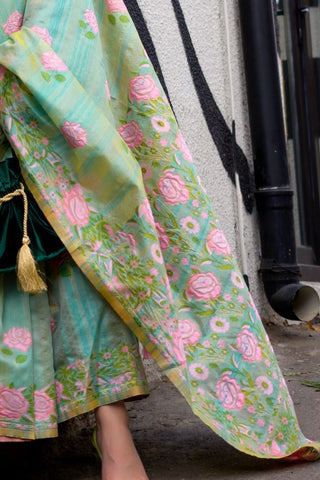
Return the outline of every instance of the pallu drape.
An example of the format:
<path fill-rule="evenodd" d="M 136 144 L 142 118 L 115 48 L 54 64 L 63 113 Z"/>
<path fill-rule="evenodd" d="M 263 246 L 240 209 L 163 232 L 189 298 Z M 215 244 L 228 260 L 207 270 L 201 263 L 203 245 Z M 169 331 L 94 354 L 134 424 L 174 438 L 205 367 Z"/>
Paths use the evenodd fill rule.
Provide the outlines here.
<path fill-rule="evenodd" d="M 136 336 L 183 395 L 195 413 L 218 434 L 239 450 L 261 457 L 276 458 L 287 456 L 310 443 L 300 431 L 289 393 L 257 311 L 195 169 L 192 157 L 132 21 L 122 0 L 78 0 L 73 2 L 36 0 L 2 0 L 0 11 L 0 112 L 1 127 L 0 158 L 6 158 L 11 147 L 19 159 L 24 179 L 42 211 L 80 269 Z"/>

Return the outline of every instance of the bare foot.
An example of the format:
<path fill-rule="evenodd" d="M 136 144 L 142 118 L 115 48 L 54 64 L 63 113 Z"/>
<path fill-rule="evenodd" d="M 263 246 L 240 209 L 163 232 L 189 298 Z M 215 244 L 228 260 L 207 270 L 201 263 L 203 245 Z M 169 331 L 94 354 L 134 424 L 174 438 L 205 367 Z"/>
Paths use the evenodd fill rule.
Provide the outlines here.
<path fill-rule="evenodd" d="M 118 402 L 113 404 L 103 406 L 98 408 L 95 412 L 97 427 L 97 443 L 102 454 L 102 480 L 148 480 L 148 478 L 138 453 L 136 449 L 130 432 L 128 414 L 124 402 Z"/>

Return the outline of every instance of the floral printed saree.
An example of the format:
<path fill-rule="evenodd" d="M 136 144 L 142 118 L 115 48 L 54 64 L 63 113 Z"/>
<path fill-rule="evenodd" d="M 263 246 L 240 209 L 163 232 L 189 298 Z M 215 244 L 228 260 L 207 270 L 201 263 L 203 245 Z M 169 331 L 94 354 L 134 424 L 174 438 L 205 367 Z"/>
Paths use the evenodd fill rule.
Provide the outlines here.
<path fill-rule="evenodd" d="M 31 322 L 28 328 L 11 320 L 2 330 L 3 347 L 0 353 L 0 426 L 3 435 L 17 433 L 26 438 L 46 436 L 53 424 L 98 405 L 93 392 L 113 381 L 111 393 L 98 397 L 106 402 L 121 398 L 121 384 L 133 382 L 126 396 L 146 394 L 145 379 L 132 370 L 139 360 L 132 336 L 138 339 L 185 398 L 195 414 L 235 448 L 252 455 L 270 458 L 286 457 L 300 450 L 318 457 L 318 447 L 306 439 L 299 428 L 291 399 L 263 325 L 197 174 L 190 153 L 126 8 L 122 0 L 81 0 L 66 2 L 51 2 L 44 0 L 2 0 L 0 14 L 0 159 L 8 158 L 12 148 L 19 159 L 24 180 L 44 214 L 72 257 L 59 273 L 48 273 L 48 279 L 59 276 L 60 294 L 71 284 L 79 286 L 78 275 L 96 300 L 86 302 L 86 308 L 78 309 L 85 300 L 80 291 L 68 290 L 74 328 L 68 328 L 67 308 L 58 314 L 64 318 L 64 327 L 55 331 L 54 338 L 63 337 L 64 351 L 72 350 L 78 341 L 86 351 L 88 330 L 94 340 L 94 316 L 99 315 L 101 329 L 107 320 L 111 322 L 103 345 L 95 345 L 95 353 L 90 352 L 67 364 L 56 349 L 52 350 L 53 365 L 43 385 L 35 387 L 21 383 L 28 345 L 50 337 L 50 320 L 57 309 L 53 301 L 41 309 L 42 293 L 30 299 L 42 314 L 41 335 Z M 13 363 L 20 364 L 19 383 L 4 384 L 5 372 Z M 86 315 L 93 301 L 103 303 L 108 310 L 101 314 Z M 112 347 L 111 334 L 116 338 L 126 335 L 126 339 Z M 91 392 L 85 403 L 76 399 L 85 392 Z M 33 368 L 42 361 L 39 351 Z M 25 338 L 21 348 L 17 334 Z M 9 294 L 1 298 L 5 306 Z M 7 276 L 2 282 L 11 287 Z M 25 408 L 14 408 L 20 401 Z M 57 388 L 53 392 L 54 374 Z"/>

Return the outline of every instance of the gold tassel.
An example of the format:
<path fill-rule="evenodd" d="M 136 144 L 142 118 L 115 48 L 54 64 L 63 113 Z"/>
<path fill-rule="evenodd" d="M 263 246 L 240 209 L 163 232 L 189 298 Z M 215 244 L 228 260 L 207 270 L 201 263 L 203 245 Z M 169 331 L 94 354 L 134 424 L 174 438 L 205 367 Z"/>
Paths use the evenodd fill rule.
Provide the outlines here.
<path fill-rule="evenodd" d="M 23 236 L 23 244 L 18 253 L 17 258 L 17 276 L 19 284 L 24 292 L 34 294 L 42 292 L 47 290 L 47 287 L 43 280 L 40 276 L 37 268 L 35 260 L 29 247 L 30 241 L 29 236 Z"/>
<path fill-rule="evenodd" d="M 27 232 L 28 206 L 28 200 L 24 189 L 24 185 L 20 183 L 21 188 L 1 198 L 0 199 L 0 205 L 5 202 L 9 201 L 15 197 L 21 195 L 23 196 L 24 206 L 23 231 L 22 246 L 19 251 L 17 257 L 17 278 L 22 290 L 27 293 L 34 294 L 47 290 L 47 287 L 40 275 L 35 260 L 29 247 L 30 241 Z"/>

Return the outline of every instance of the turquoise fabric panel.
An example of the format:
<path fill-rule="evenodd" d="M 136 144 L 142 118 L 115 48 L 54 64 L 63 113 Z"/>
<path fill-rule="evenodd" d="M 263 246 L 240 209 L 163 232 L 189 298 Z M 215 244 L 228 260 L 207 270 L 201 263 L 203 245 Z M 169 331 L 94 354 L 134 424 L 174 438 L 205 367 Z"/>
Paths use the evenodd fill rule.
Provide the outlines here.
<path fill-rule="evenodd" d="M 52 260 L 41 266 L 47 278 L 48 292 L 32 295 L 18 291 L 14 272 L 8 272 L 0 276 L 0 436 L 13 436 L 29 439 L 54 437 L 58 435 L 58 423 L 91 410 L 99 406 L 119 400 L 144 396 L 148 394 L 148 387 L 136 337 L 131 332 L 81 272 L 72 260 L 65 261 L 59 266 Z"/>

